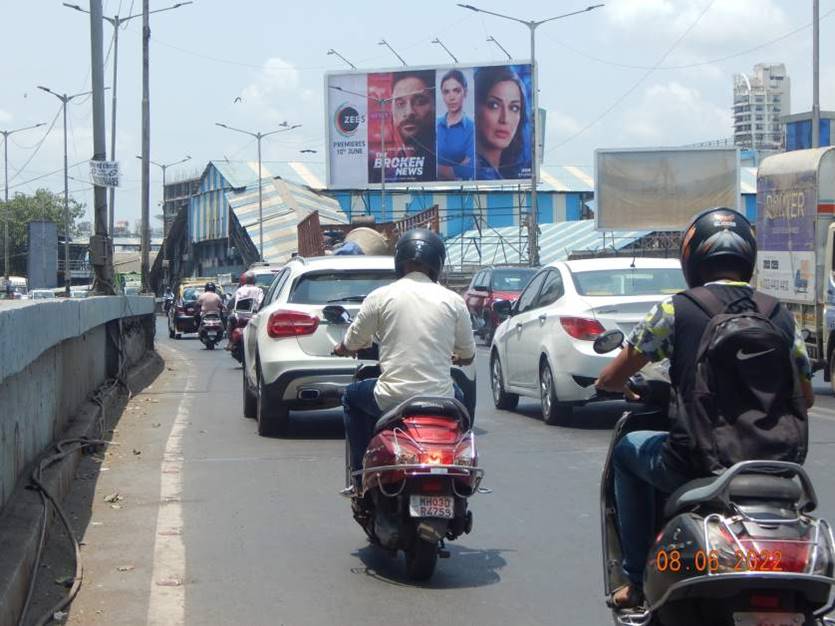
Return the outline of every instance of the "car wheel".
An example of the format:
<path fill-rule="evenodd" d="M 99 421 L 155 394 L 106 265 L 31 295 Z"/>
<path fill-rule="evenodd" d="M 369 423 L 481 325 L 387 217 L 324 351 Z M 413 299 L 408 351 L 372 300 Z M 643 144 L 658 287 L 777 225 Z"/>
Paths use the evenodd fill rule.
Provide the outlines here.
<path fill-rule="evenodd" d="M 564 425 L 570 421 L 573 413 L 571 405 L 558 402 L 555 390 L 554 378 L 550 366 L 547 362 L 543 362 L 540 368 L 540 396 L 543 421 L 549 425 Z"/>
<path fill-rule="evenodd" d="M 246 365 L 243 363 L 243 373 L 242 377 L 243 383 L 243 413 L 246 418 L 257 418 L 257 395 L 251 391 L 248 382 L 246 372 Z"/>
<path fill-rule="evenodd" d="M 519 400 L 519 395 L 505 392 L 504 387 L 502 370 L 498 353 L 494 352 L 491 356 L 491 380 L 492 394 L 495 407 L 502 410 L 512 410 L 516 408 Z"/>
<path fill-rule="evenodd" d="M 280 402 L 270 398 L 269 393 L 263 381 L 259 368 L 257 372 L 257 382 L 258 386 L 257 399 L 257 407 L 256 416 L 259 435 L 268 437 L 284 435 L 286 433 L 289 419 L 289 412 L 287 408 L 280 405 Z"/>
<path fill-rule="evenodd" d="M 830 377 L 830 384 L 834 394 L 835 392 L 835 350 L 830 355 L 829 359 Z"/>

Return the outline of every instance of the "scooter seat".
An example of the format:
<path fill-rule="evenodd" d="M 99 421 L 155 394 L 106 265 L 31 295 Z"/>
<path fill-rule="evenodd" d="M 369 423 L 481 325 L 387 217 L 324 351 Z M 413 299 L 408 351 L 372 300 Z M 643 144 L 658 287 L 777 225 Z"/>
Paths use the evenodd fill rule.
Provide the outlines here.
<path fill-rule="evenodd" d="M 792 505 L 799 502 L 804 495 L 801 486 L 794 480 L 780 476 L 759 473 L 755 474 L 748 473 L 733 477 L 727 490 L 731 500 L 757 500 L 786 502 Z M 726 491 L 720 480 L 721 476 L 696 479 L 688 482 L 670 496 L 665 507 L 665 516 L 669 519 L 681 512 L 701 504 L 723 502 L 722 497 Z"/>
<path fill-rule="evenodd" d="M 466 431 L 471 428 L 471 420 L 468 412 L 464 405 L 455 398 L 417 396 L 403 402 L 393 409 L 384 414 L 377 422 L 374 429 L 374 434 L 387 429 L 403 419 L 420 415 L 447 417 L 457 420 L 462 430 Z"/>

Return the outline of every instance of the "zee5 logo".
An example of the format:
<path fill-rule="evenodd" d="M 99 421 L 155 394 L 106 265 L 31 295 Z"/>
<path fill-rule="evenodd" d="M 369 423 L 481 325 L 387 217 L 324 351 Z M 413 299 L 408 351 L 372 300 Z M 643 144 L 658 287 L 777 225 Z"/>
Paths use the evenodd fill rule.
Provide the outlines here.
<path fill-rule="evenodd" d="M 339 133 L 346 137 L 355 134 L 360 125 L 366 122 L 366 116 L 359 113 L 356 108 L 348 104 L 342 104 L 337 108 L 334 119 L 335 127 Z"/>

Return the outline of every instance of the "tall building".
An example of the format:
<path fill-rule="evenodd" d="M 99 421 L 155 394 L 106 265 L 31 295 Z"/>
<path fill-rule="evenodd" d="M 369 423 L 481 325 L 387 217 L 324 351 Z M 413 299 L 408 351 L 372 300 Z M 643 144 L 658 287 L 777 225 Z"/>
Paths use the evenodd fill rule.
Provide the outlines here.
<path fill-rule="evenodd" d="M 790 113 L 790 81 L 784 64 L 756 64 L 751 75 L 738 74 L 734 76 L 733 122 L 734 132 L 734 142 L 737 146 L 762 150 L 781 150 L 784 146 L 784 128 L 780 118 Z"/>

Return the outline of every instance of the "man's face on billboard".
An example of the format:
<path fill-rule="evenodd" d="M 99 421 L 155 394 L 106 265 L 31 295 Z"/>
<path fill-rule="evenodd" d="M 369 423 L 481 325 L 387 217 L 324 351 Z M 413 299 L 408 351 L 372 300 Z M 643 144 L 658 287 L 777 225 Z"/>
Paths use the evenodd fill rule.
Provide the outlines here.
<path fill-rule="evenodd" d="M 417 77 L 408 77 L 397 82 L 394 86 L 392 93 L 392 113 L 394 125 L 404 142 L 426 132 L 432 128 L 434 121 L 434 101 L 424 81 Z"/>

